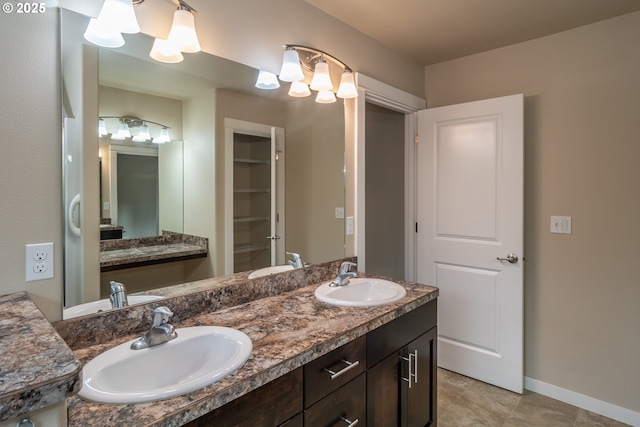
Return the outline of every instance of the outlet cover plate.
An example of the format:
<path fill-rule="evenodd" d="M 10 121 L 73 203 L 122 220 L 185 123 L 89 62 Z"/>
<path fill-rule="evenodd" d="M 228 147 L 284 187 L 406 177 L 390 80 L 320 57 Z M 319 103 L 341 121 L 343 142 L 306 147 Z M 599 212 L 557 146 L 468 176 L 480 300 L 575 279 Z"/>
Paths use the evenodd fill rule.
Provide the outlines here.
<path fill-rule="evenodd" d="M 25 275 L 26 281 L 35 281 L 39 280 L 50 279 L 54 277 L 54 263 L 53 242 L 48 243 L 36 244 L 29 244 L 25 245 Z"/>

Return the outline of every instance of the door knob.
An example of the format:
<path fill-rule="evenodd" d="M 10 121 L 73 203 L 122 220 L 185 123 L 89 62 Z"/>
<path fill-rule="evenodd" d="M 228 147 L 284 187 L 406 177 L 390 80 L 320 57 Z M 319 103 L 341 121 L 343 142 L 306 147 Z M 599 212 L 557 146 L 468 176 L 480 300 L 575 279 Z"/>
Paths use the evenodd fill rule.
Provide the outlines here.
<path fill-rule="evenodd" d="M 518 262 L 519 261 L 519 257 L 515 254 L 512 253 L 508 254 L 506 258 L 502 258 L 498 257 L 497 260 L 502 261 L 507 261 L 510 263 L 514 264 Z"/>

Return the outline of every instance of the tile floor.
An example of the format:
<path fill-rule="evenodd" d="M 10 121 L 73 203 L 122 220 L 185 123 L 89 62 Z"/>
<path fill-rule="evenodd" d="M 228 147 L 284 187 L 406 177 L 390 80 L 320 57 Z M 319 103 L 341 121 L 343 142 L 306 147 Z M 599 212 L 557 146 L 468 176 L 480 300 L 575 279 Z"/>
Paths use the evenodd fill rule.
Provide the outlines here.
<path fill-rule="evenodd" d="M 484 426 L 499 427 L 540 427 L 544 426 L 555 427 L 621 427 L 627 425 L 576 407 L 527 390 L 521 395 L 442 369 L 438 369 L 438 427 Z"/>

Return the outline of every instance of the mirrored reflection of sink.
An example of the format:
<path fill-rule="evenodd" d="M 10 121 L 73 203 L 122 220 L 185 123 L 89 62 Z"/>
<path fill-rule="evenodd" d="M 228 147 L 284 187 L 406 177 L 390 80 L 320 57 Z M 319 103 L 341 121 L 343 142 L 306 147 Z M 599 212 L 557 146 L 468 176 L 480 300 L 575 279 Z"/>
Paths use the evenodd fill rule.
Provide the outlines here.
<path fill-rule="evenodd" d="M 120 345 L 101 354 L 86 364 L 82 371 L 83 383 L 79 395 L 88 400 L 104 403 L 126 404 L 148 402 L 177 396 L 197 390 L 220 380 L 240 368 L 248 358 L 252 350 L 252 344 L 250 338 L 242 332 L 231 328 L 215 326 L 199 326 L 187 328 L 175 329 L 178 335 L 177 339 L 149 348 L 134 351 L 130 348 L 132 341 Z"/>
<path fill-rule="evenodd" d="M 290 265 L 278 265 L 276 266 L 272 266 L 263 268 L 256 270 L 249 274 L 248 278 L 251 279 L 279 273 L 293 270 L 293 267 Z"/>
<path fill-rule="evenodd" d="M 89 302 L 66 308 L 63 311 L 63 320 L 86 315 L 93 314 L 100 312 L 113 310 L 109 299 L 103 299 L 97 301 Z M 130 306 L 132 305 L 145 303 L 163 299 L 164 297 L 152 295 L 129 295 L 127 299 Z"/>
<path fill-rule="evenodd" d="M 387 280 L 374 278 L 351 278 L 349 284 L 339 287 L 331 287 L 329 282 L 320 285 L 315 291 L 315 295 L 319 300 L 329 304 L 343 306 L 372 306 L 388 304 L 400 300 L 406 295 L 406 291 L 404 287 L 396 283 Z"/>

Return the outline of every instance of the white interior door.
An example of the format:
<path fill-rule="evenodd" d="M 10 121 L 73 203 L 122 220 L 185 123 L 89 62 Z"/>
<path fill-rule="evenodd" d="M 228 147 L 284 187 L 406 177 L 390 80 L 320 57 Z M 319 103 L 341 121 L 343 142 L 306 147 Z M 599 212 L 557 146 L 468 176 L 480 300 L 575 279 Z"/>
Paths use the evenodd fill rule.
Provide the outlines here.
<path fill-rule="evenodd" d="M 438 365 L 445 368 L 520 393 L 523 385 L 523 95 L 499 98 L 425 110 L 418 112 L 417 213 L 418 230 L 416 250 L 417 282 L 435 284 L 440 290 L 438 314 Z"/>

